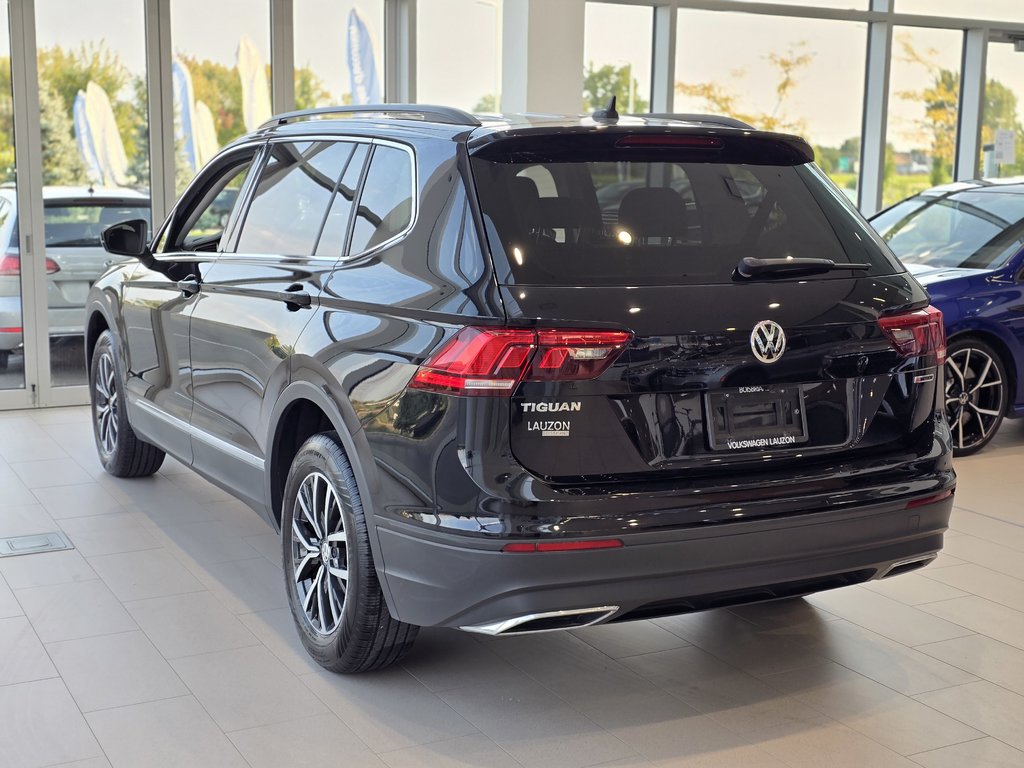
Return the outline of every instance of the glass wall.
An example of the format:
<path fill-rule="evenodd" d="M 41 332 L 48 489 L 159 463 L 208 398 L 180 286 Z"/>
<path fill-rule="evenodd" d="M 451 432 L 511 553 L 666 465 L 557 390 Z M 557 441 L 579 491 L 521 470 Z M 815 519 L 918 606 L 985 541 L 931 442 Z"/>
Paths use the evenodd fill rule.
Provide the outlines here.
<path fill-rule="evenodd" d="M 978 0 L 968 3 L 963 0 L 895 0 L 895 11 L 899 13 L 916 13 L 937 16 L 1007 21 L 1024 21 L 1024 4 L 1019 0 Z"/>
<path fill-rule="evenodd" d="M 851 199 L 856 199 L 864 89 L 864 60 L 866 48 L 866 24 L 808 19 L 771 17 L 749 14 L 681 10 L 678 16 L 675 111 L 719 114 L 736 117 L 758 128 L 798 134 L 806 138 L 814 148 L 818 163 Z M 722 41 L 727 32 L 730 43 L 728 56 L 721 56 Z"/>
<path fill-rule="evenodd" d="M 1013 46 L 1007 43 L 994 43 L 989 45 L 987 55 L 987 68 L 982 129 L 982 153 L 980 165 L 982 177 L 995 178 L 1024 175 L 1024 53 L 1015 52 Z M 1006 153 L 1011 146 L 1012 152 Z"/>
<path fill-rule="evenodd" d="M 653 24 L 653 7 L 627 6 L 589 1 L 586 5 L 584 51 L 583 112 L 588 113 L 606 105 L 612 95 L 617 96 L 617 109 L 622 114 L 648 112 L 650 107 Z"/>
<path fill-rule="evenodd" d="M 377 103 L 383 102 L 384 69 L 383 63 L 384 0 L 299 0 L 293 4 L 294 21 L 295 80 L 295 109 L 306 109 L 320 106 Z"/>
<path fill-rule="evenodd" d="M 499 110 L 501 87 L 502 16 L 503 10 L 502 0 L 430 0 L 417 5 L 417 76 L 416 93 L 418 102 L 441 104 L 476 112 L 491 112 Z"/>
<path fill-rule="evenodd" d="M 102 228 L 119 220 L 149 215 L 149 143 L 143 6 L 133 0 L 92 0 L 87 6 L 76 0 L 36 0 L 37 52 L 43 168 L 44 229 L 46 244 L 47 313 L 52 386 L 85 384 L 84 354 L 82 344 L 86 293 L 112 260 L 99 242 Z"/>
<path fill-rule="evenodd" d="M 22 347 L 23 327 L 21 272 L 18 235 L 16 225 L 16 187 L 9 12 L 8 0 L 0 0 L 0 175 L 2 179 L 0 186 L 0 390 L 21 389 L 25 387 L 24 358 Z"/>
<path fill-rule="evenodd" d="M 172 67 L 175 112 L 176 188 L 180 193 L 197 170 L 225 144 L 262 124 L 271 116 L 270 23 L 270 0 L 171 0 L 171 31 L 174 56 Z M 309 0 L 299 0 L 297 6 Z"/>
<path fill-rule="evenodd" d="M 891 204 L 934 185 L 951 181 L 955 155 L 963 32 L 953 30 L 898 27 L 894 30 L 891 65 L 885 165 L 883 187 L 883 205 Z"/>

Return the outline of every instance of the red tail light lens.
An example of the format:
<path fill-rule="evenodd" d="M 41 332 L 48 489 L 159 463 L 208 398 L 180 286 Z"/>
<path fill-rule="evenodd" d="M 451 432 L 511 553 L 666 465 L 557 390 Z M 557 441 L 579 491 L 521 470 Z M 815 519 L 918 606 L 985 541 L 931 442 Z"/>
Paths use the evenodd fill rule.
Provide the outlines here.
<path fill-rule="evenodd" d="M 633 334 L 623 331 L 584 331 L 552 329 L 520 329 L 468 327 L 462 329 L 423 364 L 409 383 L 411 388 L 462 395 L 509 395 L 521 381 L 571 381 L 597 378 L 608 367 L 631 340 Z"/>
<path fill-rule="evenodd" d="M 20 262 L 20 255 L 16 252 L 7 252 L 0 259 L 0 276 L 19 276 L 21 271 Z M 46 257 L 45 263 L 46 274 L 53 274 L 61 270 L 59 266 L 53 259 Z"/>
<path fill-rule="evenodd" d="M 20 255 L 16 252 L 8 252 L 0 256 L 0 276 L 20 276 Z"/>
<path fill-rule="evenodd" d="M 947 490 L 934 495 L 919 499 L 912 500 L 906 504 L 905 509 L 911 509 L 939 502 L 949 497 L 953 494 L 953 490 Z"/>
<path fill-rule="evenodd" d="M 938 365 L 944 364 L 946 357 L 946 340 L 942 314 L 937 308 L 930 306 L 922 310 L 880 317 L 878 321 L 880 327 L 900 356 L 907 358 L 934 354 Z"/>

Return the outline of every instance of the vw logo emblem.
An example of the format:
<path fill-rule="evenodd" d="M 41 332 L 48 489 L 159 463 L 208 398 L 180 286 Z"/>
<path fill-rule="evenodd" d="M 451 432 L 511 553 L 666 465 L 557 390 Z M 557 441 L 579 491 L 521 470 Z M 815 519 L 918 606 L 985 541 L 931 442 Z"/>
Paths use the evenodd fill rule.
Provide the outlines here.
<path fill-rule="evenodd" d="M 771 364 L 777 362 L 785 352 L 786 340 L 785 332 L 779 324 L 770 320 L 763 320 L 755 325 L 750 338 L 750 347 L 756 359 L 765 364 Z"/>

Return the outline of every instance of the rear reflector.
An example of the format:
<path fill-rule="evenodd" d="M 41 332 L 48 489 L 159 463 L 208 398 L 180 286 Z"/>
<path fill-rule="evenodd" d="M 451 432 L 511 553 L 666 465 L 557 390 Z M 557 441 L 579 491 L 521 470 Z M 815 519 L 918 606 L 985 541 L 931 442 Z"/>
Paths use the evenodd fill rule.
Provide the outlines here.
<path fill-rule="evenodd" d="M 710 136 L 700 136 L 677 134 L 635 134 L 619 139 L 616 143 L 616 147 L 677 148 L 690 148 L 719 149 L 724 146 L 722 139 Z"/>
<path fill-rule="evenodd" d="M 15 333 L 20 334 L 23 332 L 23 328 L 19 327 L 0 327 L 0 333 Z"/>
<path fill-rule="evenodd" d="M 510 394 L 521 381 L 571 381 L 593 379 L 605 371 L 633 337 L 631 333 L 623 331 L 556 329 L 524 329 L 468 327 L 461 329 L 420 367 L 409 384 L 411 388 L 444 393 L 473 396 Z"/>
<path fill-rule="evenodd" d="M 520 542 L 507 544 L 502 548 L 503 552 L 519 553 L 538 552 L 556 552 L 594 550 L 623 547 L 623 541 L 616 539 L 607 539 L 605 540 L 576 541 Z"/>
<path fill-rule="evenodd" d="M 944 364 L 946 357 L 946 340 L 942 312 L 933 306 L 929 306 L 924 309 L 900 314 L 879 317 L 878 324 L 900 356 L 906 358 L 935 354 L 938 366 Z"/>
<path fill-rule="evenodd" d="M 953 492 L 952 490 L 947 490 L 929 497 L 912 500 L 906 504 L 905 509 L 911 509 L 935 503 L 943 500 L 951 496 Z"/>

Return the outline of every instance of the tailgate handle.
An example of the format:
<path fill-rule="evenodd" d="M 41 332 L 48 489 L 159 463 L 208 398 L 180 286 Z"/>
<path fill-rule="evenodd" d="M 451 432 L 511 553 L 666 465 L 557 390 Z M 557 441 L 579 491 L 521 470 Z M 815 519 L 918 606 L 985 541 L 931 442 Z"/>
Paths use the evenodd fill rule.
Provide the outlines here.
<path fill-rule="evenodd" d="M 200 284 L 196 278 L 190 275 L 190 276 L 183 280 L 177 281 L 176 286 L 186 298 L 197 294 L 200 290 Z"/>

